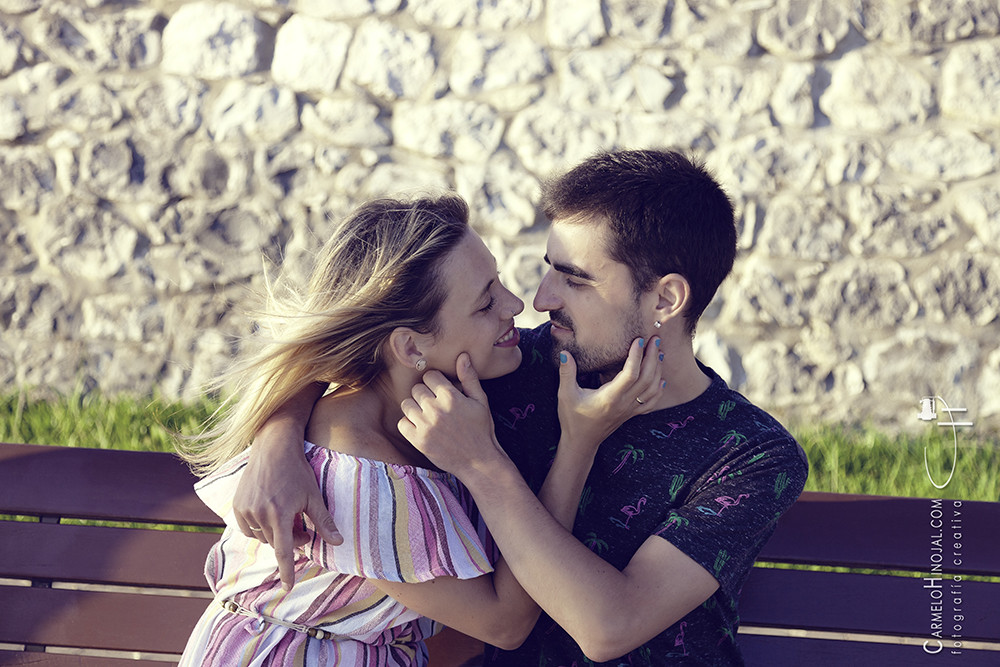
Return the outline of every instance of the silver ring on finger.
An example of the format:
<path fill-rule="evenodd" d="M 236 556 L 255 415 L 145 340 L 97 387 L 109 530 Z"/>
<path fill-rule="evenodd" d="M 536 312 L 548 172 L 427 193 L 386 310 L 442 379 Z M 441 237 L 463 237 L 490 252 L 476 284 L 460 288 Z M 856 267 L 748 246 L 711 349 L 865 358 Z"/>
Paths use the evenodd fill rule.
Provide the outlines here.
<path fill-rule="evenodd" d="M 643 405 L 645 402 L 638 397 L 635 398 L 636 402 L 640 405 Z"/>
<path fill-rule="evenodd" d="M 253 532 L 263 532 L 263 528 L 249 526 L 249 529 Z"/>

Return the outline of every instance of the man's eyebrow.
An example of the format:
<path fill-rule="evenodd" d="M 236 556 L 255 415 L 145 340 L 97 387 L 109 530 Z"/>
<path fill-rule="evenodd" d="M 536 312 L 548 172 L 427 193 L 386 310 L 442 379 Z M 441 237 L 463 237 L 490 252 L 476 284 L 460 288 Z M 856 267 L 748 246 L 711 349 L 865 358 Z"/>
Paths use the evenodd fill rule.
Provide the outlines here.
<path fill-rule="evenodd" d="M 546 253 L 543 258 L 545 262 L 558 272 L 570 275 L 586 281 L 594 282 L 594 277 L 589 273 L 580 268 L 573 265 L 557 262 L 555 263 L 551 262 L 549 257 Z"/>

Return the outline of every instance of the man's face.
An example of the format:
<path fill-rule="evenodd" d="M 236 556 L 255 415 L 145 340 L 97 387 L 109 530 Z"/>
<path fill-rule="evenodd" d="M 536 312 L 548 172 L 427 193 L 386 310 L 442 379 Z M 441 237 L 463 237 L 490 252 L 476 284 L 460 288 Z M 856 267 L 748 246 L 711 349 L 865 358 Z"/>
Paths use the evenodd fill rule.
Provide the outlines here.
<path fill-rule="evenodd" d="M 607 227 L 603 224 L 581 224 L 570 219 L 552 221 L 546 248 L 546 261 L 550 267 L 540 283 L 533 304 L 539 312 L 549 312 L 556 356 L 560 350 L 568 350 L 576 361 L 580 372 L 598 372 L 603 376 L 611 375 L 621 369 L 632 341 L 645 334 L 645 326 L 641 320 L 639 299 L 628 267 L 608 257 L 606 243 Z"/>

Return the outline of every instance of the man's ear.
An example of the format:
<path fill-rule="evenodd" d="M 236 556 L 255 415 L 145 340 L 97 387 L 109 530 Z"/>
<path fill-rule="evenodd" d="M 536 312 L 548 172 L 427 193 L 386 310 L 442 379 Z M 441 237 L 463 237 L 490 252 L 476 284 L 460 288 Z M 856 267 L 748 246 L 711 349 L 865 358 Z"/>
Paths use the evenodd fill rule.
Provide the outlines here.
<path fill-rule="evenodd" d="M 408 368 L 415 369 L 418 361 L 424 357 L 433 338 L 428 334 L 422 334 L 408 327 L 398 327 L 390 334 L 387 344 L 389 354 L 401 365 Z"/>
<path fill-rule="evenodd" d="M 659 320 L 664 322 L 675 317 L 682 317 L 691 299 L 691 288 L 686 278 L 677 273 L 672 273 L 660 278 L 656 285 L 657 295 L 657 311 Z"/>

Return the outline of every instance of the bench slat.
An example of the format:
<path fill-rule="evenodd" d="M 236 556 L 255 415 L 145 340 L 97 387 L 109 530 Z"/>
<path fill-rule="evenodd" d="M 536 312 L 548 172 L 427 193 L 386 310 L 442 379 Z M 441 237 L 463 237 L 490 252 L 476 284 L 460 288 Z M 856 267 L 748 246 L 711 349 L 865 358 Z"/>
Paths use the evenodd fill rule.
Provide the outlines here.
<path fill-rule="evenodd" d="M 221 520 L 205 506 L 190 490 L 196 479 L 183 462 L 170 453 L 101 450 L 98 457 L 93 449 L 13 444 L 3 444 L 0 448 L 0 486 L 4 496 L 3 509 L 5 513 L 18 514 L 69 516 L 79 518 L 203 525 L 221 525 Z M 96 493 L 96 489 L 108 489 L 106 493 Z"/>
<path fill-rule="evenodd" d="M 49 653 L 27 652 L 17 652 L 0 650 L 0 665 L 12 665 L 38 667 L 42 665 L 46 667 L 168 667 L 172 663 L 156 660 L 135 660 L 127 658 L 115 658 Z"/>
<path fill-rule="evenodd" d="M 3 586 L 0 590 L 4 602 L 0 607 L 0 642 L 23 643 L 57 646 L 180 654 L 193 627 L 210 602 L 206 599 L 73 590 Z"/>
<path fill-rule="evenodd" d="M 926 654 L 920 646 L 904 646 L 878 643 L 740 634 L 739 640 L 747 667 L 801 667 L 806 664 L 812 667 L 843 667 L 847 665 L 877 665 L 881 667 L 939 667 L 944 662 L 953 662 L 964 667 L 975 667 L 996 666 L 1000 661 L 1000 653 L 987 651 L 963 649 L 960 656 L 948 655 L 948 648 L 936 655 Z"/>
<path fill-rule="evenodd" d="M 739 611 L 743 625 L 823 631 L 930 637 L 932 600 L 923 580 L 916 578 L 761 568 L 754 568 L 743 589 Z M 961 590 L 964 640 L 997 641 L 997 620 L 1000 616 L 1000 584 L 963 580 Z M 941 616 L 946 635 L 950 634 L 953 605 L 949 581 L 939 582 L 943 594 Z"/>
<path fill-rule="evenodd" d="M 932 503 L 931 499 L 883 497 L 805 492 L 781 519 L 774 535 L 761 552 L 759 560 L 781 562 L 864 568 L 929 571 L 931 566 L 932 544 L 935 535 L 941 532 L 945 571 L 963 574 L 1000 575 L 1000 550 L 995 533 L 982 527 L 1000 525 L 1000 503 L 964 501 L 958 510 L 961 521 L 962 565 L 954 566 L 952 555 L 955 531 L 952 527 L 953 501 L 941 501 L 943 529 L 931 527 Z"/>
<path fill-rule="evenodd" d="M 181 588 L 209 590 L 203 572 L 205 559 L 211 546 L 218 540 L 218 534 L 36 523 L 16 521 L 0 521 L 0 577 L 90 583 Z"/>

